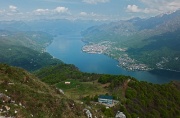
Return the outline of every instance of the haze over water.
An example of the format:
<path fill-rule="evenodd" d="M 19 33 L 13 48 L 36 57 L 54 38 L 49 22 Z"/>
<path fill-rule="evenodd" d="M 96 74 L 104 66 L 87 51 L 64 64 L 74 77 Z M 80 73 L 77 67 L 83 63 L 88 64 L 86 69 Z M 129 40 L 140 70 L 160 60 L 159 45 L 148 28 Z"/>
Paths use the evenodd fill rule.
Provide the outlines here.
<path fill-rule="evenodd" d="M 118 62 L 115 60 L 105 55 L 101 54 L 89 54 L 84 52 L 83 53 L 81 49 L 83 45 L 86 45 L 81 40 L 82 37 L 78 34 L 70 34 L 66 35 L 62 35 L 55 37 L 53 42 L 46 48 L 47 52 L 51 54 L 53 56 L 59 59 L 68 64 L 73 64 L 77 67 L 78 67 L 80 71 L 85 72 L 93 73 L 110 74 L 118 75 L 122 74 L 123 75 L 127 75 L 132 76 L 141 81 L 145 81 L 155 83 L 161 84 L 163 83 L 167 83 L 173 80 L 180 80 L 180 73 L 176 72 L 167 71 L 163 70 L 157 70 L 149 72 L 147 71 L 128 71 L 118 66 Z"/>

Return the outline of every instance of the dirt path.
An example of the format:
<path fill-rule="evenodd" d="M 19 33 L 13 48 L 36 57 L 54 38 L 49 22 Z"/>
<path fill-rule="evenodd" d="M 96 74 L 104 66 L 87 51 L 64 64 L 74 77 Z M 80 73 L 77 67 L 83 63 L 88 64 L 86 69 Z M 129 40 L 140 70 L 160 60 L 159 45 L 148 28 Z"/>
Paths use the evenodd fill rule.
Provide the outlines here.
<path fill-rule="evenodd" d="M 124 82 L 122 94 L 125 98 L 125 93 L 128 86 L 128 84 L 131 80 L 129 78 L 128 80 Z"/>

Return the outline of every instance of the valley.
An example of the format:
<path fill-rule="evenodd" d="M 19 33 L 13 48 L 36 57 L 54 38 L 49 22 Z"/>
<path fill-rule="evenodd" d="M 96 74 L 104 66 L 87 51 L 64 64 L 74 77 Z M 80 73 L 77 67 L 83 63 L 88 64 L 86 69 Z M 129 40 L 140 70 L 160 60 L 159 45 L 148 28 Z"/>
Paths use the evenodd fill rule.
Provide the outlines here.
<path fill-rule="evenodd" d="M 22 0 L 0 0 L 0 118 L 180 118 L 180 0 Z"/>
<path fill-rule="evenodd" d="M 159 32 L 157 30 L 149 29 L 143 25 L 139 28 L 144 30 L 139 32 L 131 23 L 119 23 L 121 28 L 109 33 L 108 30 L 102 31 L 96 26 L 91 27 L 93 31 L 88 30 L 80 31 L 89 25 L 80 27 L 75 33 L 71 28 L 67 28 L 67 33 L 62 32 L 64 29 L 60 27 L 59 29 L 50 30 L 53 26 L 47 26 L 39 24 L 39 31 L 33 31 L 32 28 L 36 29 L 37 24 L 33 25 L 33 20 L 30 24 L 23 23 L 23 27 L 29 26 L 29 31 L 22 30 L 23 28 L 14 26 L 14 24 L 22 25 L 21 22 L 12 21 L 11 23 L 8 22 L 7 27 L 2 22 L 4 28 L 0 30 L 0 117 L 32 118 L 48 117 L 59 118 L 75 118 L 80 117 L 84 118 L 88 117 L 88 113 L 97 118 L 104 117 L 115 117 L 118 112 L 129 118 L 146 117 L 148 118 L 159 117 L 167 118 L 180 116 L 180 93 L 179 72 L 165 71 L 164 69 L 178 70 L 179 68 L 179 40 L 178 28 L 174 30 L 170 29 Z M 107 106 L 99 102 L 100 96 L 108 96 L 113 98 L 116 103 L 113 107 Z M 74 27 L 79 25 L 79 22 L 75 22 Z M 61 21 L 51 21 L 55 24 Z M 127 30 L 122 27 L 130 26 Z M 83 37 L 77 33 L 81 32 Z M 170 21 L 171 26 L 175 25 Z M 139 23 L 134 21 L 134 24 Z M 121 31 L 122 34 L 117 34 Z M 118 68 L 117 64 L 121 65 Z M 156 69 L 163 69 L 161 70 L 154 70 Z M 42 21 L 47 23 L 48 21 Z M 96 33 L 93 28 L 97 31 Z M 133 40 L 135 38 L 138 40 Z"/>

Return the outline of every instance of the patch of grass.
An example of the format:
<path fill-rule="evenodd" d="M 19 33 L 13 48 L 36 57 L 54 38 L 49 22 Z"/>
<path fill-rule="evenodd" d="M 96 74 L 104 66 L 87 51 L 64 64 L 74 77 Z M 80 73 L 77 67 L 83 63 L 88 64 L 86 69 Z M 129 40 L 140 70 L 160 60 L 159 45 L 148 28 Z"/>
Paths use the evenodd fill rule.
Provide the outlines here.
<path fill-rule="evenodd" d="M 56 84 L 56 88 L 57 87 L 63 90 L 68 97 L 72 98 L 72 97 L 76 99 L 76 100 L 86 96 L 93 96 L 101 94 L 104 94 L 108 92 L 109 91 L 104 88 L 102 87 L 104 86 L 96 81 L 90 82 L 80 82 L 79 80 L 75 80 L 71 79 L 69 80 L 63 81 L 59 83 Z M 70 84 L 65 84 L 65 82 L 70 82 Z"/>
<path fill-rule="evenodd" d="M 10 100 L 3 102 L 4 97 L 0 97 L 0 110 L 3 106 L 7 106 L 11 108 L 10 109 L 7 113 L 1 113 L 0 111 L 0 116 L 7 116 L 7 117 L 11 116 L 19 118 L 28 118 L 32 117 L 31 114 L 35 118 L 54 118 L 67 117 L 71 118 L 80 116 L 84 116 L 83 111 L 83 106 L 79 104 L 77 104 L 72 100 L 69 99 L 65 96 L 59 93 L 55 88 L 48 85 L 42 82 L 37 78 L 31 74 L 24 70 L 19 68 L 11 67 L 5 64 L 0 64 L 0 94 L 4 96 L 9 96 L 4 98 L 10 97 Z M 71 107 L 73 103 L 73 110 Z M 15 111 L 18 111 L 16 115 Z M 11 102 L 11 101 L 15 101 L 16 102 Z"/>

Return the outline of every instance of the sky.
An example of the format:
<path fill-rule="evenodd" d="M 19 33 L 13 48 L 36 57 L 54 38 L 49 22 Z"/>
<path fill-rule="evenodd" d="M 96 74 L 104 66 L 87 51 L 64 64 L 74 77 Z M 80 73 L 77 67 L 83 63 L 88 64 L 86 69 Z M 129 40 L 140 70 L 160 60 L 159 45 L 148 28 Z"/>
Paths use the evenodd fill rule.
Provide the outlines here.
<path fill-rule="evenodd" d="M 121 20 L 128 19 L 136 17 L 146 18 L 147 17 L 151 17 L 160 14 L 170 12 L 172 12 L 178 9 L 180 9 L 180 0 L 0 0 L 0 20 L 26 20 L 47 19 L 67 19 L 74 20 L 78 19 L 87 20 Z"/>

